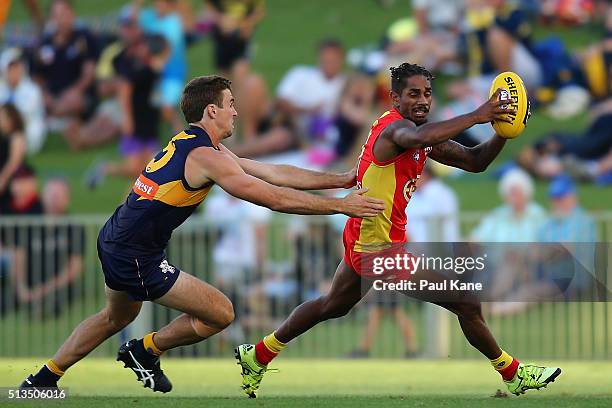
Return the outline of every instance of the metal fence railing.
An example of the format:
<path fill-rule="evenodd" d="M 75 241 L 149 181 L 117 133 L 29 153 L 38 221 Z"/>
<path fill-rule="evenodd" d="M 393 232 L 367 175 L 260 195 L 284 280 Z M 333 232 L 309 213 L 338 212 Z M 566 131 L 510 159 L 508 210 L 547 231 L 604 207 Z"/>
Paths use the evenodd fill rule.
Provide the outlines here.
<path fill-rule="evenodd" d="M 270 219 L 239 222 L 220 222 L 194 217 L 175 232 L 167 252 L 170 262 L 220 288 L 233 301 L 237 319 L 225 332 L 199 344 L 170 351 L 169 356 L 227 356 L 235 344 L 245 341 L 255 341 L 272 330 L 301 302 L 326 292 L 342 252 L 342 239 L 338 223 L 328 217 L 296 217 L 275 215 Z M 80 321 L 104 306 L 104 282 L 96 251 L 95 238 L 106 217 L 88 216 L 59 218 L 0 218 L 0 357 L 50 356 Z M 403 300 L 398 306 L 384 307 L 375 313 L 372 298 L 367 300 L 344 318 L 321 324 L 297 340 L 287 350 L 287 355 L 298 357 L 343 357 L 360 346 L 367 322 L 376 317 L 378 325 L 370 355 L 377 357 L 403 357 L 407 347 L 395 311 L 400 308 L 412 323 L 418 352 L 433 356 L 474 357 L 480 355 L 468 345 L 452 315 L 438 308 L 415 301 Z M 612 359 L 612 302 L 575 302 L 537 303 L 519 313 L 491 317 L 487 303 L 483 307 L 490 326 L 503 347 L 522 357 Z M 138 336 L 164 325 L 177 316 L 177 312 L 149 303 L 134 323 L 95 351 L 94 355 L 109 356 L 114 354 L 119 343 L 130 336 Z M 598 242 L 612 242 L 612 213 L 592 214 L 596 225 Z M 463 213 L 459 218 L 461 234 L 465 237 L 482 217 L 481 213 Z M 610 283 L 610 256 L 606 274 Z"/>

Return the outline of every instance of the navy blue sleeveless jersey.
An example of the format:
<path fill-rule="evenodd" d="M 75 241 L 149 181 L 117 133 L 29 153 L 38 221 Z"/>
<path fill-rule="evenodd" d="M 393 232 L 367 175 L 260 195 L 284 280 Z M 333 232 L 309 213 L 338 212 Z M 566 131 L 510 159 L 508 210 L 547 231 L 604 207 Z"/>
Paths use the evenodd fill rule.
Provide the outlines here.
<path fill-rule="evenodd" d="M 184 176 L 186 158 L 191 150 L 200 147 L 218 148 L 213 145 L 207 133 L 199 127 L 191 126 L 190 128 L 174 136 L 165 148 L 155 156 L 139 176 L 125 202 L 119 206 L 100 232 L 98 243 L 105 249 L 125 256 L 142 257 L 157 255 L 164 251 L 173 231 L 187 219 L 205 198 L 213 186 L 212 182 L 197 188 L 189 186 Z"/>

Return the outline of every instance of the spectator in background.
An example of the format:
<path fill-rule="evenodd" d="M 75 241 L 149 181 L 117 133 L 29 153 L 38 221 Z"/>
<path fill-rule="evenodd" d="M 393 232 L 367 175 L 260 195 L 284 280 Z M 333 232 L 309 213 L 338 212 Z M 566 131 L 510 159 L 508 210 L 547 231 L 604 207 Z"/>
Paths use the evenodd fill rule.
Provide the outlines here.
<path fill-rule="evenodd" d="M 493 26 L 489 28 L 487 35 L 487 52 L 490 57 L 495 72 L 514 71 L 520 75 L 528 90 L 535 90 L 542 82 L 542 68 L 535 55 L 532 42 L 533 24 L 530 17 L 520 4 L 507 0 L 489 0 L 489 4 L 494 8 L 496 16 Z"/>
<path fill-rule="evenodd" d="M 395 60 L 409 61 L 424 66 L 434 73 L 445 63 L 457 59 L 459 28 L 463 11 L 464 5 L 462 0 L 412 0 L 413 18 L 404 18 L 391 25 L 385 39 L 387 43 L 385 50 L 390 58 L 387 65 L 395 65 Z"/>
<path fill-rule="evenodd" d="M 278 108 L 284 112 L 296 122 L 299 131 L 306 135 L 313 135 L 319 132 L 319 128 L 332 121 L 336 114 L 342 90 L 346 81 L 343 71 L 344 61 L 344 50 L 342 44 L 337 40 L 331 39 L 321 41 L 318 47 L 318 55 L 319 63 L 317 67 L 305 66 L 298 66 L 293 68 L 283 77 L 278 86 L 277 94 L 278 100 Z"/>
<path fill-rule="evenodd" d="M 44 143 L 46 135 L 45 112 L 44 104 L 42 94 L 39 86 L 31 80 L 28 74 L 26 65 L 22 51 L 16 48 L 9 48 L 0 53 L 0 104 L 10 103 L 14 105 L 19 111 L 24 121 L 25 129 L 24 133 L 27 141 L 27 148 L 28 154 L 33 154 L 39 152 Z"/>
<path fill-rule="evenodd" d="M 44 214 L 48 217 L 46 226 L 31 225 L 17 232 L 16 237 L 13 258 L 12 276 L 18 300 L 34 317 L 41 318 L 52 316 L 58 316 L 75 297 L 74 283 L 84 270 L 85 232 L 83 226 L 71 224 L 55 223 L 54 218 L 66 214 L 70 203 L 70 191 L 66 180 L 55 178 L 46 182 L 43 192 L 43 202 Z"/>
<path fill-rule="evenodd" d="M 541 225 L 537 232 L 537 241 L 541 245 L 532 245 L 531 251 L 526 251 L 511 264 L 518 270 L 508 271 L 497 279 L 496 290 L 500 293 L 495 297 L 497 301 L 491 304 L 491 313 L 495 315 L 515 314 L 526 310 L 532 301 L 537 299 L 550 300 L 559 295 L 567 292 L 571 285 L 571 290 L 578 290 L 588 286 L 593 272 L 594 246 L 585 244 L 596 242 L 595 224 L 590 216 L 579 207 L 575 183 L 565 174 L 552 179 L 548 190 L 551 206 L 551 214 Z"/>
<path fill-rule="evenodd" d="M 120 143 L 120 150 L 125 159 L 118 163 L 102 163 L 95 166 L 87 176 L 87 183 L 90 188 L 95 188 L 102 182 L 107 175 L 132 178 L 138 175 L 158 150 L 159 146 L 158 134 L 159 130 L 160 110 L 151 100 L 159 74 L 166 62 L 169 52 L 168 45 L 161 35 L 146 35 L 139 41 L 124 49 L 113 61 L 113 65 L 120 80 L 118 87 L 119 102 L 123 113 L 122 136 Z"/>
<path fill-rule="evenodd" d="M 137 21 L 132 15 L 128 8 L 124 8 L 120 13 L 118 24 L 119 28 L 119 39 L 104 48 L 97 63 L 96 70 L 96 81 L 97 95 L 102 102 L 97 108 L 93 118 L 83 125 L 75 120 L 65 134 L 72 148 L 76 150 L 84 149 L 108 142 L 121 135 L 121 127 L 124 121 L 124 114 L 118 96 L 121 80 L 113 65 L 113 61 L 124 49 L 133 48 L 135 44 L 142 41 L 142 31 Z"/>
<path fill-rule="evenodd" d="M 249 293 L 259 291 L 250 283 L 257 281 L 256 277 L 263 279 L 267 237 L 267 224 L 271 215 L 270 210 L 236 198 L 224 192 L 217 192 L 207 203 L 204 210 L 204 217 L 209 220 L 218 232 L 218 238 L 214 246 L 212 255 L 214 268 L 214 284 L 227 295 L 238 310 L 246 311 L 247 307 L 245 298 L 255 296 Z M 251 326 L 259 318 L 251 319 L 244 313 L 237 318 L 229 332 L 235 342 L 245 338 L 241 329 Z M 263 317 L 261 312 L 266 310 L 266 304 L 265 293 L 260 293 L 258 309 L 252 311 Z"/>
<path fill-rule="evenodd" d="M 8 213 L 11 207 L 11 183 L 16 173 L 24 161 L 26 155 L 27 143 L 24 134 L 24 124 L 21 116 L 16 107 L 10 103 L 0 106 L 0 215 Z"/>
<path fill-rule="evenodd" d="M 95 91 L 93 85 L 95 74 L 95 62 L 98 56 L 98 52 L 96 40 L 87 28 L 76 26 L 74 8 L 69 0 L 53 0 L 50 6 L 50 31 L 44 35 L 34 56 L 33 75 L 42 88 L 45 106 L 48 116 L 53 120 L 49 122 L 50 129 L 63 132 L 69 120 L 85 117 L 92 113 L 95 103 Z"/>
<path fill-rule="evenodd" d="M 538 232 L 538 242 L 596 242 L 595 225 L 592 219 L 579 205 L 575 182 L 569 177 L 564 174 L 553 179 L 550 184 L 548 192 L 551 206 L 551 214 L 543 224 Z"/>
<path fill-rule="evenodd" d="M 184 126 L 177 112 L 177 107 L 179 103 L 187 73 L 187 66 L 185 36 L 181 19 L 177 7 L 177 0 L 154 0 L 154 7 L 141 9 L 144 0 L 134 0 L 132 12 L 137 19 L 145 34 L 152 34 L 161 35 L 168 45 L 169 55 L 163 67 L 156 91 L 156 102 L 161 108 L 162 119 L 166 122 L 177 132 L 181 131 Z"/>
<path fill-rule="evenodd" d="M 417 182 L 417 187 L 410 200 L 410 204 L 406 210 L 408 218 L 407 229 L 407 237 L 409 242 L 456 242 L 460 240 L 458 214 L 458 201 L 455 192 L 434 174 L 431 163 L 427 163 Z"/>
<path fill-rule="evenodd" d="M 250 42 L 255 28 L 265 16 L 265 0 L 206 0 L 206 10 L 213 23 L 212 37 L 214 48 L 214 61 L 216 69 L 220 74 L 229 78 L 239 87 L 242 78 L 246 78 L 248 70 L 250 47 Z"/>
<path fill-rule="evenodd" d="M 499 183 L 499 193 L 505 204 L 490 212 L 479 224 L 472 233 L 472 239 L 481 242 L 536 242 L 537 234 L 546 214 L 543 208 L 533 201 L 534 185 L 530 176 L 523 170 L 516 168 L 507 171 L 502 177 Z"/>
<path fill-rule="evenodd" d="M 38 192 L 38 182 L 32 168 L 24 164 L 14 174 L 10 186 L 11 199 L 8 210 L 8 214 L 15 215 L 40 215 L 43 211 Z"/>

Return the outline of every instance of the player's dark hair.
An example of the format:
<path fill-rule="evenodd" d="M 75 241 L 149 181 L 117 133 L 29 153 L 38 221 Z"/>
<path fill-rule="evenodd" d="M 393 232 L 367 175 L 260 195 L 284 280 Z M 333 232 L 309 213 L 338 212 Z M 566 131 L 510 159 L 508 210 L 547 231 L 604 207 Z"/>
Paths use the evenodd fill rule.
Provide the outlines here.
<path fill-rule="evenodd" d="M 407 79 L 413 76 L 423 76 L 430 80 L 430 81 L 434 79 L 434 76 L 425 68 L 416 64 L 403 63 L 396 67 L 390 67 L 391 75 L 391 90 L 399 95 L 406 86 L 406 79 Z"/>
<path fill-rule="evenodd" d="M 223 90 L 228 89 L 231 91 L 231 81 L 223 77 L 214 75 L 212 76 L 202 76 L 194 78 L 185 86 L 181 100 L 181 109 L 187 123 L 191 123 L 200 121 L 203 115 L 204 110 L 209 104 L 213 104 L 223 109 L 223 98 L 222 94 Z"/>

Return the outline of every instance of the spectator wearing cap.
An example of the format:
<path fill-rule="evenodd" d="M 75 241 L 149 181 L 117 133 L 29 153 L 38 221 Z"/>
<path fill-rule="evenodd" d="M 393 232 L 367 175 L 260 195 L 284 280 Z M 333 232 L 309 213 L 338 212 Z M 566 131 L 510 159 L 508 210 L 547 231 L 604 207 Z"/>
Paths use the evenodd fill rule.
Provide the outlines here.
<path fill-rule="evenodd" d="M 50 22 L 51 30 L 43 36 L 39 47 L 34 54 L 33 76 L 43 89 L 44 100 L 46 109 L 49 116 L 54 119 L 49 125 L 53 125 L 54 130 L 64 130 L 68 119 L 86 116 L 91 113 L 95 104 L 95 95 L 93 86 L 95 70 L 95 62 L 98 56 L 97 42 L 88 29 L 76 26 L 74 8 L 69 0 L 53 0 L 50 6 Z"/>
<path fill-rule="evenodd" d="M 516 168 L 508 171 L 501 178 L 499 185 L 499 192 L 504 204 L 490 212 L 480 223 L 472 233 L 472 239 L 481 242 L 536 242 L 539 228 L 546 216 L 545 210 L 532 200 L 534 189 L 533 179 L 524 171 Z"/>
<path fill-rule="evenodd" d="M 539 231 L 538 236 L 540 242 L 596 242 L 595 225 L 592 219 L 579 205 L 576 189 L 576 185 L 572 179 L 566 175 L 560 175 L 553 179 L 549 187 L 548 194 L 551 205 L 551 214 L 541 227 Z"/>
<path fill-rule="evenodd" d="M 0 107 L 0 215 L 9 212 L 11 203 L 11 194 L 10 189 L 11 183 L 16 173 L 24 161 L 26 153 L 26 140 L 24 134 L 24 126 L 23 121 L 16 107 L 11 104 L 5 104 Z"/>
<path fill-rule="evenodd" d="M 0 104 L 12 103 L 18 109 L 25 123 L 25 135 L 27 142 L 27 150 L 30 155 L 39 151 L 44 143 L 46 135 L 45 111 L 42 93 L 39 86 L 30 78 L 27 70 L 22 51 L 17 48 L 9 48 L 0 53 Z"/>

